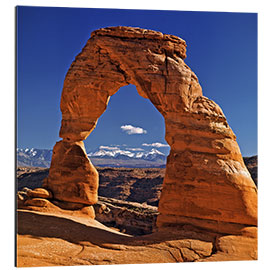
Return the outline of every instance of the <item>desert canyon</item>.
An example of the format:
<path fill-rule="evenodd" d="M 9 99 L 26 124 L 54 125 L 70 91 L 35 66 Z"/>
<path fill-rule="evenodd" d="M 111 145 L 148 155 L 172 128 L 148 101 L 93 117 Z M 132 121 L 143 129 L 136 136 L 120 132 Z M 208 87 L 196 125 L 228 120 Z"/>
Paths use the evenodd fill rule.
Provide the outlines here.
<path fill-rule="evenodd" d="M 204 96 L 197 77 L 184 61 L 186 57 L 186 43 L 181 38 L 146 29 L 119 26 L 104 28 L 94 31 L 83 49 L 70 66 L 65 78 L 60 104 L 62 115 L 60 134 L 61 140 L 55 144 L 49 173 L 44 179 L 43 186 L 31 189 L 25 189 L 23 194 L 18 193 L 18 213 L 17 262 L 18 266 L 37 266 L 62 265 L 152 263 L 199 261 L 257 260 L 257 188 L 246 167 L 234 134 L 230 127 L 220 107 L 213 101 Z M 98 203 L 99 173 L 87 156 L 83 142 L 94 129 L 99 118 L 106 109 L 110 98 L 123 86 L 133 83 L 141 96 L 150 100 L 164 118 L 166 130 L 165 138 L 171 148 L 167 161 L 162 187 L 159 191 L 158 208 L 145 207 L 144 216 L 155 220 L 155 226 L 146 227 L 147 235 L 133 235 L 126 231 L 117 231 L 100 223 L 100 215 L 108 210 L 106 204 L 113 202 Z"/>

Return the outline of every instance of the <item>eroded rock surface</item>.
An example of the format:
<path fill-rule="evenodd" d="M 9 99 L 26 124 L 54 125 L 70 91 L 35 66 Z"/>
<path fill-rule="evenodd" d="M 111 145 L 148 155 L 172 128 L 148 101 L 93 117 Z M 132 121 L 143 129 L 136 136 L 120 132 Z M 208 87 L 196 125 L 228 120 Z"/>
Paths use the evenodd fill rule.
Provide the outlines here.
<path fill-rule="evenodd" d="M 98 175 L 85 153 L 83 141 L 95 127 L 99 117 L 106 109 L 110 97 L 117 92 L 120 87 L 134 83 L 139 94 L 152 102 L 165 119 L 166 131 L 166 139 L 172 150 L 167 160 L 167 165 L 159 207 L 160 214 L 157 220 L 158 229 L 190 224 L 215 231 L 229 233 L 240 233 L 245 226 L 257 226 L 257 190 L 245 166 L 234 134 L 229 126 L 221 109 L 215 102 L 203 96 L 201 87 L 195 74 L 184 62 L 186 55 L 186 43 L 181 38 L 150 30 L 127 27 L 111 27 L 94 31 L 82 51 L 72 63 L 65 79 L 61 100 L 62 121 L 60 135 L 64 139 L 55 145 L 49 176 L 45 187 L 52 191 L 56 199 L 65 201 L 93 205 L 97 200 Z"/>
<path fill-rule="evenodd" d="M 44 187 L 52 190 L 54 198 L 62 201 L 80 203 L 92 205 L 97 201 L 98 178 L 98 174 L 95 168 L 88 159 L 83 142 L 75 142 L 71 143 L 64 141 L 60 141 L 54 146 L 49 177 L 44 182 Z"/>
<path fill-rule="evenodd" d="M 50 213 L 54 214 L 63 215 L 82 217 L 89 219 L 95 219 L 95 212 L 93 206 L 86 205 L 79 203 L 73 203 L 55 200 L 50 192 L 42 188 L 37 188 L 33 190 L 25 187 L 22 191 L 18 191 L 17 196 L 17 209 L 23 210 L 34 211 L 45 213 Z"/>
<path fill-rule="evenodd" d="M 156 220 L 158 214 L 157 207 L 151 206 L 146 204 L 142 204 L 134 202 L 128 202 L 99 196 L 98 202 L 94 205 L 96 220 L 108 226 L 111 226 L 118 229 L 123 232 L 133 235 L 141 235 L 153 233 L 157 229 L 155 228 Z"/>
<path fill-rule="evenodd" d="M 118 232 L 103 225 L 95 220 L 80 216 L 55 213 L 44 213 L 26 210 L 18 210 L 18 231 L 17 266 L 24 267 L 57 266 L 115 264 L 167 263 L 184 262 L 209 261 L 240 260 L 252 260 L 257 259 L 257 243 L 256 238 L 240 236 L 225 236 L 197 229 L 191 226 L 182 226 L 175 230 L 168 232 L 163 231 L 148 235 L 133 237 L 129 235 Z"/>

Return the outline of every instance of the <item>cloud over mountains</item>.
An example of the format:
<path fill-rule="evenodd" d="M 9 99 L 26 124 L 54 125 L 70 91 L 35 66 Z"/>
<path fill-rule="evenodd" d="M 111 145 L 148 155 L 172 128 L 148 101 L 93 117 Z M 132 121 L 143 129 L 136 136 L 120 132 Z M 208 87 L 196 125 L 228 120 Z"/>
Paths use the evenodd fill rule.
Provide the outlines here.
<path fill-rule="evenodd" d="M 117 150 L 120 148 L 117 146 L 104 146 L 102 145 L 98 148 L 108 150 Z"/>
<path fill-rule="evenodd" d="M 92 158 L 106 158 L 127 159 L 127 158 L 131 159 L 135 159 L 152 160 L 152 161 L 157 160 L 163 160 L 163 162 L 166 158 L 166 155 L 163 153 L 157 150 L 158 149 L 151 148 L 151 150 L 145 150 L 141 148 L 128 148 L 105 146 L 100 146 L 99 148 L 94 151 L 88 152 L 88 156 Z"/>
<path fill-rule="evenodd" d="M 148 144 L 149 143 L 143 143 L 142 146 L 153 147 L 158 147 L 156 148 L 165 147 L 169 147 L 169 145 L 168 144 L 164 144 L 157 142 L 156 143 L 152 143 Z"/>

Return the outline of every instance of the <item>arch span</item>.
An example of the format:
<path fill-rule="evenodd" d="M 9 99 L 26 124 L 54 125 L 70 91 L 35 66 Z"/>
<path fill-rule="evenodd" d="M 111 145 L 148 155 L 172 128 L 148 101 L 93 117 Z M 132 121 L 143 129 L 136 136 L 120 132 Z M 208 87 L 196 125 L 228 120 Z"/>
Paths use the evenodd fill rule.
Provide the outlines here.
<path fill-rule="evenodd" d="M 97 201 L 98 173 L 87 157 L 83 142 L 95 127 L 98 119 L 105 110 L 110 97 L 123 85 L 134 84 L 139 94 L 152 102 L 165 119 L 166 139 L 171 148 L 167 161 L 166 172 L 159 207 L 160 214 L 157 221 L 158 228 L 166 228 L 188 223 L 197 226 L 223 232 L 236 232 L 247 226 L 257 226 L 257 193 L 256 188 L 245 166 L 234 134 L 230 128 L 222 111 L 216 103 L 203 96 L 201 87 L 196 76 L 184 61 L 186 54 L 186 43 L 181 38 L 150 30 L 127 27 L 111 27 L 94 31 L 82 51 L 73 62 L 65 78 L 61 100 L 62 121 L 60 135 L 63 139 L 55 144 L 48 180 L 45 186 L 53 192 L 55 198 L 62 201 L 91 205 Z"/>

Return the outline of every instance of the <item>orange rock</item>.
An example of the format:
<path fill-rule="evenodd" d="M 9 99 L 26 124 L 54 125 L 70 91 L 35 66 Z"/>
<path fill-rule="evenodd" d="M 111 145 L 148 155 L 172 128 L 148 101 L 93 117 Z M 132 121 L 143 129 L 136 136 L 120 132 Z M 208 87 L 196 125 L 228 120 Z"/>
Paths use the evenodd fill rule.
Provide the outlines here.
<path fill-rule="evenodd" d="M 198 229 L 188 225 L 184 226 L 178 230 L 172 230 L 167 232 L 161 231 L 146 235 L 140 236 L 132 236 L 121 233 L 105 226 L 87 215 L 83 216 L 82 213 L 74 214 L 75 211 L 71 211 L 59 212 L 54 205 L 49 212 L 38 212 L 35 210 L 21 210 L 17 211 L 18 221 L 17 250 L 17 266 L 21 267 L 56 266 L 86 265 L 123 264 L 169 263 L 198 261 L 255 260 L 257 257 L 257 240 L 253 238 L 231 235 L 222 235 Z"/>
<path fill-rule="evenodd" d="M 218 237 L 215 244 L 216 248 L 216 254 L 209 258 L 204 259 L 203 261 L 207 261 L 230 260 L 256 260 L 258 259 L 257 248 L 257 240 L 256 238 L 252 238 L 240 236 L 231 235 L 228 235 L 224 236 Z"/>
<path fill-rule="evenodd" d="M 52 193 L 49 191 L 43 188 L 35 188 L 37 189 L 27 191 L 27 196 L 37 198 L 43 198 L 48 199 L 52 198 Z"/>
<path fill-rule="evenodd" d="M 45 208 L 50 205 L 50 203 L 47 199 L 39 198 L 33 198 L 31 199 L 27 199 L 24 204 L 26 205 L 24 206 L 32 206 L 41 207 L 45 207 Z"/>
<path fill-rule="evenodd" d="M 165 119 L 166 131 L 165 137 L 171 148 L 167 161 L 166 172 L 159 207 L 160 214 L 157 220 L 157 225 L 160 229 L 185 223 L 191 224 L 216 231 L 239 233 L 245 225 L 257 226 L 257 190 L 245 166 L 234 134 L 229 126 L 221 109 L 215 102 L 202 95 L 202 89 L 196 76 L 184 62 L 186 55 L 186 42 L 180 38 L 145 29 L 126 27 L 111 27 L 94 31 L 82 51 L 73 62 L 65 78 L 61 101 L 62 120 L 60 134 L 63 139 L 55 145 L 49 176 L 45 184 L 53 193 L 56 199 L 65 201 L 92 205 L 97 200 L 98 174 L 88 159 L 84 149 L 83 142 L 95 127 L 98 119 L 106 109 L 110 97 L 117 92 L 120 87 L 130 84 L 135 85 L 140 95 L 149 99 Z"/>
<path fill-rule="evenodd" d="M 70 210 L 76 210 L 84 208 L 86 205 L 80 203 L 76 203 L 61 201 L 52 201 L 53 204 L 61 208 L 61 209 Z"/>
<path fill-rule="evenodd" d="M 44 184 L 46 189 L 52 190 L 54 198 L 61 201 L 91 205 L 97 202 L 98 174 L 95 168 L 91 163 L 86 154 L 83 142 L 75 142 L 71 143 L 64 141 L 59 141 L 55 146 L 53 150 L 53 154 L 49 176 Z"/>
<path fill-rule="evenodd" d="M 32 198 L 26 200 L 18 205 L 18 209 L 21 209 L 29 211 L 36 211 L 46 213 L 50 215 L 52 214 L 56 214 L 64 217 L 66 215 L 74 217 L 81 217 L 89 219 L 94 219 L 95 217 L 95 212 L 93 206 L 88 206 L 82 205 L 82 207 L 80 208 L 73 209 L 63 208 L 58 205 L 57 205 L 46 199 L 42 198 Z"/>

